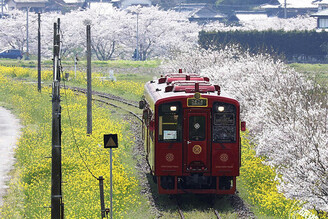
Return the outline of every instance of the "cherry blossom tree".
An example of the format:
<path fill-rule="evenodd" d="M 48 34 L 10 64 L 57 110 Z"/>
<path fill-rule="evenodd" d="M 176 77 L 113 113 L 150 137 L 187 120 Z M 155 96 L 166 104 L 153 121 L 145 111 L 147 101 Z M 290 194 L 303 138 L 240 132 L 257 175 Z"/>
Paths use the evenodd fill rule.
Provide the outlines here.
<path fill-rule="evenodd" d="M 118 56 L 124 52 L 126 37 L 127 34 L 126 27 L 131 23 L 127 12 L 118 10 L 107 4 L 97 4 L 85 11 L 75 11 L 68 14 L 63 18 L 67 23 L 67 28 L 65 28 L 66 34 L 65 34 L 68 41 L 74 42 L 75 46 L 72 47 L 78 49 L 86 48 L 86 26 L 88 23 L 91 27 L 91 44 L 93 52 L 99 60 L 108 60 Z M 75 23 L 74 28 L 71 28 L 72 24 L 71 23 L 73 20 Z"/>
<path fill-rule="evenodd" d="M 180 13 L 173 11 L 163 11 L 156 7 L 131 7 L 127 9 L 132 13 L 135 20 L 134 25 L 131 25 L 129 30 L 130 36 L 129 48 L 133 48 L 133 45 L 137 45 L 136 38 L 137 38 L 136 33 L 137 18 L 138 20 L 138 50 L 141 56 L 141 59 L 144 60 L 150 57 L 163 57 L 172 55 L 179 51 L 188 50 L 197 45 L 199 27 L 196 23 L 192 23 L 188 21 L 186 14 Z"/>
<path fill-rule="evenodd" d="M 242 118 L 248 122 L 248 127 L 256 143 L 257 156 L 266 156 L 266 164 L 274 166 L 277 171 L 277 177 L 280 181 L 279 190 L 284 193 L 287 197 L 303 201 L 306 207 L 324 211 L 328 211 L 328 149 L 328 106 L 327 89 L 321 87 L 301 74 L 290 68 L 282 62 L 265 54 L 252 55 L 246 51 L 241 51 L 236 45 L 219 51 L 203 50 L 202 49 L 182 54 L 175 59 L 166 63 L 162 66 L 163 72 L 173 69 L 184 68 L 190 72 L 197 71 L 209 77 L 224 90 L 241 102 Z"/>
<path fill-rule="evenodd" d="M 89 9 L 81 11 L 73 11 L 64 15 L 55 13 L 43 13 L 41 26 L 42 34 L 42 49 L 43 55 L 51 58 L 53 30 L 53 24 L 58 16 L 61 20 L 61 34 L 62 46 L 61 48 L 62 56 L 67 56 L 85 53 L 86 33 L 86 24 L 91 24 L 92 48 L 95 56 L 101 60 L 107 60 L 115 58 L 131 59 L 137 44 L 137 18 L 136 12 L 138 15 L 138 49 L 141 55 L 141 60 L 157 57 L 168 57 L 177 52 L 190 49 L 197 44 L 199 27 L 197 24 L 189 22 L 186 15 L 172 11 L 162 11 L 157 7 L 132 7 L 124 11 L 117 9 L 106 3 L 95 4 Z M 17 12 L 19 15 L 0 20 L 0 33 L 2 45 L 11 45 L 16 47 L 23 48 L 26 40 L 26 16 L 22 16 L 24 12 Z M 36 54 L 37 44 L 36 38 L 37 34 L 37 14 L 30 13 L 31 26 L 30 24 L 30 35 L 33 40 L 30 44 L 32 53 Z"/>
<path fill-rule="evenodd" d="M 26 12 L 17 10 L 14 10 L 9 12 L 9 19 L 7 16 L 0 20 L 0 44 L 1 48 L 11 48 L 18 49 L 26 51 L 27 38 L 26 31 L 27 26 L 26 17 Z M 37 35 L 37 31 L 33 24 L 37 18 L 34 13 L 30 13 L 29 26 L 29 41 L 33 46 L 33 42 Z"/>

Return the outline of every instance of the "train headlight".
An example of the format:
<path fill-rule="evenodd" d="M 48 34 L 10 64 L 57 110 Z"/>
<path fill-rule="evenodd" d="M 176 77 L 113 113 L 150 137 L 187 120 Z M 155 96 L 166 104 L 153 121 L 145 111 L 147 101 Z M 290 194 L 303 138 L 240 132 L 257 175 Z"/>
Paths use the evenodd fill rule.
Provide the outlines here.
<path fill-rule="evenodd" d="M 225 110 L 224 106 L 218 106 L 218 110 L 219 112 L 223 112 Z"/>
<path fill-rule="evenodd" d="M 170 109 L 172 111 L 177 111 L 177 106 L 171 106 Z"/>

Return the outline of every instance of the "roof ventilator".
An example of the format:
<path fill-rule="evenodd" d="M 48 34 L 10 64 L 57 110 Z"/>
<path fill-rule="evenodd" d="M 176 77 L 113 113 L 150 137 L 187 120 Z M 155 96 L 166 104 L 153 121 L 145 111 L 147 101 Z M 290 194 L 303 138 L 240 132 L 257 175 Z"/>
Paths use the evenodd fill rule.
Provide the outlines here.
<path fill-rule="evenodd" d="M 161 77 L 163 78 L 158 79 L 158 84 L 160 84 L 165 83 L 167 78 L 165 77 Z"/>
<path fill-rule="evenodd" d="M 173 91 L 173 86 L 169 86 L 165 87 L 165 92 L 169 92 Z"/>

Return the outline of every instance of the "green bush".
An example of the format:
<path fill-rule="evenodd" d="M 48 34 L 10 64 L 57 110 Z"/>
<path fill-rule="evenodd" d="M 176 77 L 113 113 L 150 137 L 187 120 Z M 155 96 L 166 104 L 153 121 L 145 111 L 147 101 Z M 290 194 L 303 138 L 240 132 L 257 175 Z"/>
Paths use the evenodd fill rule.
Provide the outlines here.
<path fill-rule="evenodd" d="M 319 58 L 324 58 L 324 56 L 328 54 L 328 32 L 304 31 L 286 31 L 280 30 L 276 31 L 272 30 L 262 31 L 255 31 L 245 31 L 209 32 L 201 31 L 199 35 L 199 44 L 206 49 L 211 48 L 220 49 L 225 47 L 230 44 L 239 44 L 244 50 L 249 49 L 253 53 L 267 52 L 285 56 L 287 59 L 291 59 L 296 56 L 311 56 Z"/>

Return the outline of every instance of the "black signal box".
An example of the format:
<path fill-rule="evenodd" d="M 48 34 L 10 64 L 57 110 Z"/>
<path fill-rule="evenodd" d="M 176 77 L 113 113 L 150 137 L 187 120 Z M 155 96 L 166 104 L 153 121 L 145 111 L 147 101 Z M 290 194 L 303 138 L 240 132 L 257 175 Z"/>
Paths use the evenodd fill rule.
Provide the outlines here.
<path fill-rule="evenodd" d="M 108 134 L 104 135 L 104 148 L 118 148 L 118 139 L 117 134 Z"/>

